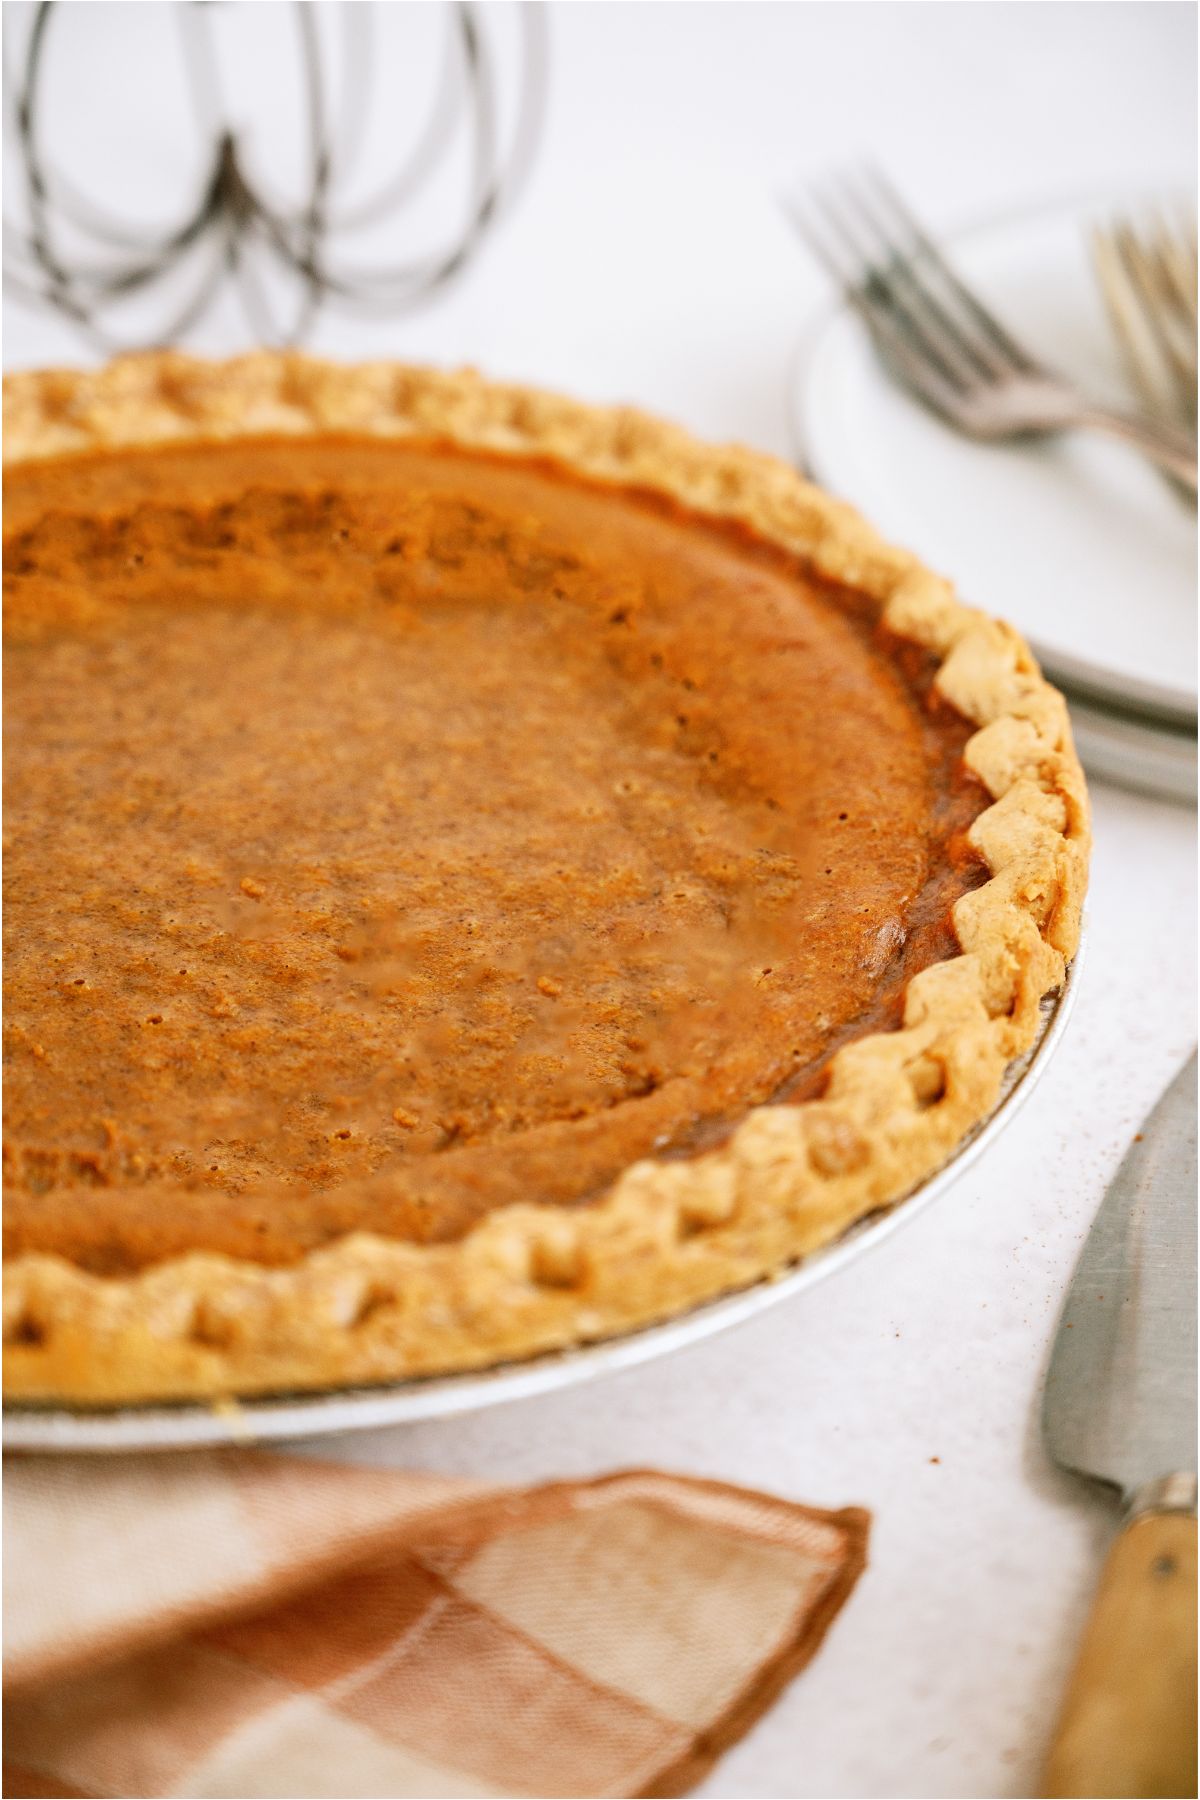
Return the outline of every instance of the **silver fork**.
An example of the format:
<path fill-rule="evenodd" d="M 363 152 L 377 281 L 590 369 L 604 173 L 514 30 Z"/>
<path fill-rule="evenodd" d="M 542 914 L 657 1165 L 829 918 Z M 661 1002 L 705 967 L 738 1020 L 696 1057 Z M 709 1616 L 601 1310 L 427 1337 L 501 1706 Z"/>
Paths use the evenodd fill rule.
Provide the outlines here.
<path fill-rule="evenodd" d="M 865 320 L 877 344 L 905 384 L 936 413 L 968 436 L 991 441 L 1044 436 L 1074 428 L 1097 428 L 1144 452 L 1194 493 L 1197 485 L 1196 438 L 1173 426 L 1092 405 L 1070 381 L 1040 364 L 971 292 L 887 180 L 875 170 L 813 192 L 807 203 L 796 194 L 785 198 L 785 208 L 798 231 Z"/>
<path fill-rule="evenodd" d="M 1154 416 L 1195 429 L 1197 416 L 1197 247 L 1194 223 L 1176 228 L 1159 217 L 1139 229 L 1127 220 L 1092 232 L 1093 259 L 1109 315 L 1135 381 Z"/>

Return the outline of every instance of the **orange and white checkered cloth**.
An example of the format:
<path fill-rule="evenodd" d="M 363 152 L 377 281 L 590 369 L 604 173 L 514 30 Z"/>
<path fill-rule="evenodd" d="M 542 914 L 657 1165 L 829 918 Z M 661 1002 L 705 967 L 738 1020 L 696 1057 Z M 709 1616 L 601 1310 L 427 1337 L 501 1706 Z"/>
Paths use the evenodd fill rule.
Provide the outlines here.
<path fill-rule="evenodd" d="M 642 1472 L 525 1490 L 237 1451 L 154 1458 L 10 1460 L 5 1479 L 6 1796 L 459 1796 L 668 1795 L 687 1791 L 810 1658 L 864 1566 L 868 1515 L 857 1509 L 824 1513 L 724 1485 Z"/>

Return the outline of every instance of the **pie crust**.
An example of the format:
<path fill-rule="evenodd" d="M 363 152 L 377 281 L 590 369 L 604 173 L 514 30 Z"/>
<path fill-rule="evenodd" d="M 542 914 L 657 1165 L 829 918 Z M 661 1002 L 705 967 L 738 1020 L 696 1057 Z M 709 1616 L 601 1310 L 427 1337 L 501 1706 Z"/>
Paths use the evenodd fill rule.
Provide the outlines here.
<path fill-rule="evenodd" d="M 664 495 L 698 514 L 742 523 L 822 576 L 864 595 L 887 630 L 937 659 L 935 690 L 974 726 L 963 760 L 993 799 L 968 834 L 990 877 L 956 902 L 952 918 L 961 953 L 922 969 L 905 989 L 902 1027 L 857 1038 L 834 1053 L 820 1097 L 754 1107 L 719 1145 L 682 1157 L 633 1163 L 594 1204 L 569 1208 L 530 1201 L 500 1206 L 454 1242 L 407 1243 L 357 1231 L 280 1268 L 196 1250 L 119 1278 L 91 1274 L 57 1255 L 27 1252 L 5 1265 L 5 1393 L 11 1400 L 103 1404 L 325 1388 L 484 1367 L 626 1332 L 773 1275 L 904 1196 L 939 1167 L 996 1102 L 1006 1067 L 1033 1043 L 1042 999 L 1059 986 L 1077 946 L 1089 846 L 1087 798 L 1063 703 L 1014 631 L 961 605 L 947 583 L 880 539 L 852 510 L 802 481 L 788 465 L 746 449 L 712 447 L 629 409 L 602 409 L 478 377 L 383 364 L 348 367 L 266 352 L 215 365 L 167 352 L 123 359 L 98 372 L 22 373 L 5 381 L 6 463 L 112 448 L 327 434 L 403 438 L 549 462 L 597 482 Z"/>

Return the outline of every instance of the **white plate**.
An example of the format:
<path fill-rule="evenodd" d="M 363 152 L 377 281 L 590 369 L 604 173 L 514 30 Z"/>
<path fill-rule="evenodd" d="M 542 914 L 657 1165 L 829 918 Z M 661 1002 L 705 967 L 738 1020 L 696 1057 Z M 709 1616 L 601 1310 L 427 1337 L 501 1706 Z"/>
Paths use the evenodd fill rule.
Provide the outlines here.
<path fill-rule="evenodd" d="M 862 1222 L 838 1242 L 778 1278 L 702 1306 L 677 1319 L 617 1339 L 479 1373 L 411 1381 L 391 1386 L 257 1400 L 219 1410 L 195 1404 L 136 1407 L 104 1412 L 12 1406 L 4 1410 L 3 1443 L 5 1450 L 63 1453 L 118 1453 L 235 1444 L 340 1433 L 449 1416 L 543 1393 L 647 1361 L 739 1323 L 841 1269 L 946 1191 L 970 1166 L 1028 1097 L 1064 1030 L 1078 984 L 1081 956 L 1076 957 L 1063 990 L 1044 1001 L 1041 1028 L 1032 1050 L 1008 1071 L 997 1108 L 964 1142 L 952 1159 L 899 1205 Z"/>
<path fill-rule="evenodd" d="M 885 370 L 859 317 L 843 307 L 827 317 L 804 349 L 793 387 L 793 422 L 803 460 L 817 480 L 858 507 L 883 534 L 951 576 L 966 600 L 1018 625 L 1049 669 L 1096 696 L 1196 718 L 1196 513 L 1142 457 L 1095 434 L 1075 432 L 1034 444 L 984 445 L 957 434 L 904 392 Z M 962 233 L 950 240 L 954 262 L 999 316 L 1049 364 L 1075 377 L 1090 396 L 1132 404 L 1089 260 L 1088 226 L 1140 208 L 1129 195 L 1051 206 Z"/>
<path fill-rule="evenodd" d="M 1139 791 L 1193 805 L 1198 797 L 1196 728 L 1152 727 L 1143 716 L 1102 710 L 1067 692 L 1075 745 L 1088 774 Z"/>

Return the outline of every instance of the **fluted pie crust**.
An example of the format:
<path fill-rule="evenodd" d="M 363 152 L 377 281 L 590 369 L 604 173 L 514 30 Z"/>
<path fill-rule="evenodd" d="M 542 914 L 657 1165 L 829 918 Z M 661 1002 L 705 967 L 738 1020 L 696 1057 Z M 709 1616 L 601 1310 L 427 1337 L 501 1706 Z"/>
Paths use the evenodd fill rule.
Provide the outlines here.
<path fill-rule="evenodd" d="M 6 1397 L 93 1404 L 328 1388 L 483 1367 L 629 1331 L 774 1274 L 900 1198 L 940 1166 L 995 1103 L 1006 1067 L 1034 1041 L 1041 999 L 1060 985 L 1077 945 L 1089 845 L 1087 799 L 1062 697 L 1044 681 L 1019 635 L 959 603 L 948 584 L 879 539 L 859 517 L 771 458 L 744 449 L 712 447 L 629 409 L 602 409 L 478 377 L 380 364 L 346 368 L 293 355 L 261 353 L 216 365 L 168 353 L 123 359 L 98 372 L 23 373 L 5 381 L 5 463 L 120 449 L 253 439 L 399 439 L 548 464 L 588 480 L 676 502 L 690 513 L 742 524 L 825 580 L 855 592 L 887 633 L 936 661 L 935 692 L 973 726 L 962 761 L 991 797 L 968 833 L 986 877 L 955 901 L 952 921 L 960 952 L 926 966 L 907 983 L 900 1028 L 873 1031 L 837 1048 L 811 1098 L 753 1106 L 714 1147 L 636 1161 L 587 1205 L 546 1205 L 535 1196 L 497 1206 L 452 1241 L 398 1241 L 361 1229 L 277 1266 L 197 1249 L 119 1275 L 93 1273 L 59 1254 L 24 1252 L 6 1264 L 4 1307 Z"/>

